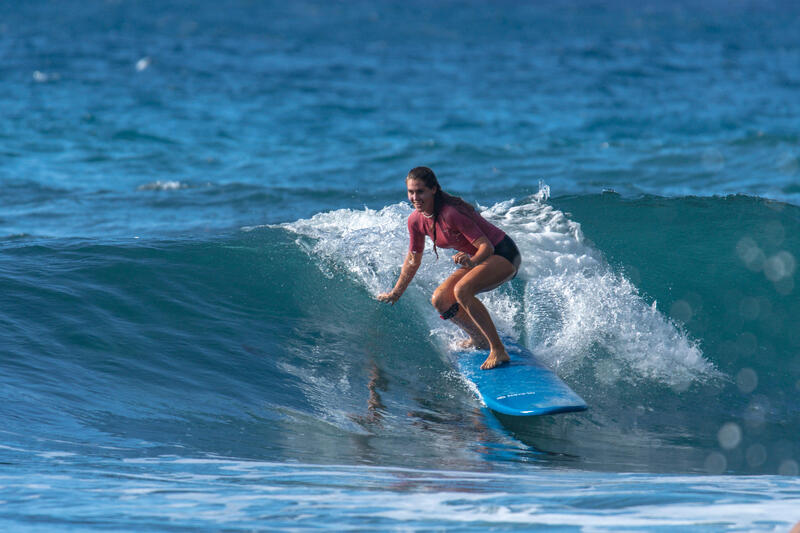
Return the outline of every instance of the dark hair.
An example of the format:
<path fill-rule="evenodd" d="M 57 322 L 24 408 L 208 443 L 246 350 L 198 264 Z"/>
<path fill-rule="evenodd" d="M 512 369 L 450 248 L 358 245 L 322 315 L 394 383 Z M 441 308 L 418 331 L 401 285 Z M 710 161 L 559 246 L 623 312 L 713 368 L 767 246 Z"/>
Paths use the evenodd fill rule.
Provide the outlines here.
<path fill-rule="evenodd" d="M 444 205 L 450 205 L 467 216 L 474 217 L 477 213 L 473 206 L 459 197 L 451 195 L 443 191 L 434 172 L 429 167 L 420 166 L 410 170 L 406 178 L 406 182 L 411 179 L 422 181 L 426 187 L 431 189 L 437 187 L 434 196 L 433 227 L 433 240 L 434 252 L 438 260 L 438 252 L 436 246 L 436 223 L 441 210 Z"/>

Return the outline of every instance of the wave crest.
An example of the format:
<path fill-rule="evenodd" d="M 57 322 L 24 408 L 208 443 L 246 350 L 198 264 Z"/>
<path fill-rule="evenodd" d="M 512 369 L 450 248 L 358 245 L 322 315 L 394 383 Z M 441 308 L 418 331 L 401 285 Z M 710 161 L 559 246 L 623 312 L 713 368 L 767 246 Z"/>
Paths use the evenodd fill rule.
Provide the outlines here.
<path fill-rule="evenodd" d="M 524 340 L 529 347 L 561 371 L 578 376 L 579 369 L 591 368 L 583 378 L 605 386 L 620 381 L 654 380 L 682 392 L 694 382 L 721 375 L 705 357 L 695 341 L 640 296 L 635 286 L 606 263 L 601 253 L 585 240 L 579 224 L 546 202 L 547 195 L 539 194 L 518 202 L 509 199 L 482 211 L 483 216 L 505 230 L 517 243 L 524 257 L 520 274 L 513 282 L 481 297 L 491 312 L 501 333 Z M 323 269 L 344 269 L 375 296 L 393 286 L 407 246 L 406 218 L 412 211 L 407 204 L 401 203 L 378 210 L 365 209 L 361 211 L 345 209 L 318 214 L 311 218 L 280 225 L 300 236 L 298 241 Z M 409 292 L 421 311 L 429 316 L 427 297 L 452 270 L 452 264 L 444 258 L 436 262 L 429 245 L 423 255 L 423 263 Z M 433 334 L 441 337 L 444 346 L 453 326 L 444 326 L 432 318 L 430 322 Z"/>

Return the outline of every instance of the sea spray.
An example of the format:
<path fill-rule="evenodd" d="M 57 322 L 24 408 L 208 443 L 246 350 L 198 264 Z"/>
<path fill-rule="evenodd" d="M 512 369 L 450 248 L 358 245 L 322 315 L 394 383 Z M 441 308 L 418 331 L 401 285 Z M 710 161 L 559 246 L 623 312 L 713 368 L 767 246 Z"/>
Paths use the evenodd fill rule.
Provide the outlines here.
<path fill-rule="evenodd" d="M 542 187 L 539 194 L 517 202 L 513 200 L 502 202 L 482 211 L 483 216 L 503 229 L 517 242 L 523 257 L 520 274 L 513 282 L 481 297 L 493 315 L 501 333 L 520 338 L 553 365 L 566 371 L 580 367 L 588 360 L 593 361 L 596 379 L 606 387 L 619 380 L 652 380 L 683 391 L 693 382 L 720 375 L 704 357 L 697 344 L 654 307 L 640 297 L 635 286 L 622 275 L 613 271 L 599 252 L 585 240 L 579 224 L 545 202 L 548 190 Z M 280 226 L 299 235 L 298 240 L 323 269 L 343 268 L 374 296 L 393 287 L 407 244 L 406 218 L 411 213 L 407 204 L 401 203 L 378 210 L 336 210 Z M 436 261 L 428 245 L 412 291 L 422 314 L 434 316 L 423 296 L 428 294 L 456 268 L 446 255 Z M 430 319 L 432 330 L 438 335 L 452 334 L 453 329 Z"/>

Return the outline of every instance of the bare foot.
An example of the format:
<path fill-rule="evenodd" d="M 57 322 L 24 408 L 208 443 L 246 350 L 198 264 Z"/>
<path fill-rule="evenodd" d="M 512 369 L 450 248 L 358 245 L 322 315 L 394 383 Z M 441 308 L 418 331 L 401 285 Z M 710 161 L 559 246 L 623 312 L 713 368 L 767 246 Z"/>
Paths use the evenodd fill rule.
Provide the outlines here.
<path fill-rule="evenodd" d="M 490 346 L 488 342 L 484 340 L 478 341 L 472 338 L 468 338 L 460 341 L 456 344 L 459 349 L 464 350 L 473 349 L 482 350 L 487 350 Z"/>
<path fill-rule="evenodd" d="M 481 370 L 487 370 L 492 369 L 505 363 L 510 361 L 510 357 L 503 347 L 502 351 L 498 350 L 492 350 L 486 360 L 481 366 Z"/>

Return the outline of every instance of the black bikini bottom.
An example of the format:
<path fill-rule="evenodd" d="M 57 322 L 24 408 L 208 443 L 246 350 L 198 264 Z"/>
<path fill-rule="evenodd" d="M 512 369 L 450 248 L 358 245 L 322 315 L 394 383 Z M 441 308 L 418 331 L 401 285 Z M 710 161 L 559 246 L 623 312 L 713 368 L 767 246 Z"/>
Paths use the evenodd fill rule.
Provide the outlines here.
<path fill-rule="evenodd" d="M 494 247 L 494 254 L 505 258 L 515 267 L 515 277 L 521 263 L 521 255 L 514 241 L 507 235 Z"/>

